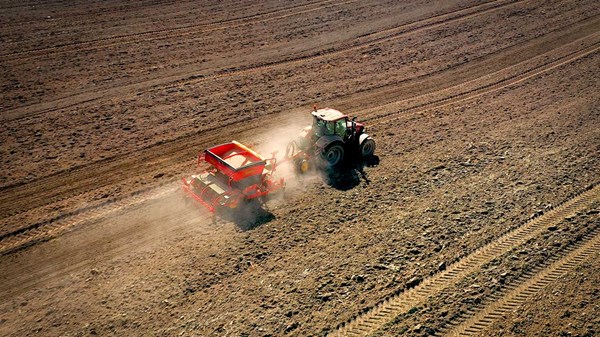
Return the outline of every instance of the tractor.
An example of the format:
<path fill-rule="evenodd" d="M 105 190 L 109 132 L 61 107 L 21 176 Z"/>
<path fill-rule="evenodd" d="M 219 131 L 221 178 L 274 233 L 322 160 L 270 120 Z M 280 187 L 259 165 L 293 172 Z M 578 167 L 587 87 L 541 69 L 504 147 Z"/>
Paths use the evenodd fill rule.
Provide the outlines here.
<path fill-rule="evenodd" d="M 303 129 L 297 139 L 289 143 L 286 150 L 286 159 L 292 161 L 297 171 L 304 174 L 314 165 L 330 169 L 340 165 L 346 157 L 365 160 L 373 156 L 376 146 L 375 141 L 366 133 L 364 124 L 356 122 L 356 117 L 351 118 L 337 110 L 329 108 L 319 109 L 312 111 L 313 120 L 312 125 Z"/>

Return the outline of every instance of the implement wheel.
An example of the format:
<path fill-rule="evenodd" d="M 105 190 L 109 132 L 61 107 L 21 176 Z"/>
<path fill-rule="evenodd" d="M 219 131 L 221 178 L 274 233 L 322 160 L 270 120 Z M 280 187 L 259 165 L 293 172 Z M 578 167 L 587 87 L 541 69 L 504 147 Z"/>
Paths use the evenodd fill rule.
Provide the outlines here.
<path fill-rule="evenodd" d="M 306 174 L 311 169 L 311 165 L 309 160 L 305 158 L 299 158 L 294 161 L 294 166 L 297 173 L 302 174 Z"/>

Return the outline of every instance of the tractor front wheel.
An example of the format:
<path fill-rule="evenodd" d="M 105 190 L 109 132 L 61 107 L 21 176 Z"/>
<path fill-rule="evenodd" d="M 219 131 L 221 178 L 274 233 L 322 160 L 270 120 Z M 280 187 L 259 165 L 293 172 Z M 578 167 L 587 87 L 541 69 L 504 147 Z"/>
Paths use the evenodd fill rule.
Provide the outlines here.
<path fill-rule="evenodd" d="M 373 156 L 376 147 L 375 142 L 372 138 L 366 138 L 360 145 L 360 151 L 362 158 L 366 159 L 372 156 Z"/>
<path fill-rule="evenodd" d="M 326 148 L 323 152 L 322 156 L 326 164 L 331 167 L 337 165 L 343 160 L 344 154 L 344 149 L 342 145 L 338 143 L 334 143 Z"/>

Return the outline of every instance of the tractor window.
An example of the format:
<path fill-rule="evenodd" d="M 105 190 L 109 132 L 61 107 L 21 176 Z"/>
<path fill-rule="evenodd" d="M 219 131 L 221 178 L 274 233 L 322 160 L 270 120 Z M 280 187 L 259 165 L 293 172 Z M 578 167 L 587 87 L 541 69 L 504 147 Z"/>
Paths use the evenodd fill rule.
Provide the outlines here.
<path fill-rule="evenodd" d="M 347 130 L 346 123 L 346 119 L 341 119 L 335 122 L 335 134 L 338 135 L 343 138 L 346 136 L 346 128 Z"/>
<path fill-rule="evenodd" d="M 327 123 L 326 121 L 326 126 L 327 130 L 326 134 L 329 135 L 333 135 L 334 133 L 334 123 L 329 121 Z"/>
<path fill-rule="evenodd" d="M 315 133 L 315 135 L 320 136 L 326 134 L 325 123 L 324 121 L 317 118 L 315 118 L 313 122 L 313 129 Z"/>
<path fill-rule="evenodd" d="M 334 122 L 326 121 L 320 120 L 322 119 L 315 118 L 313 124 L 313 129 L 316 135 L 319 136 L 328 135 L 332 135 L 336 132 L 335 131 L 336 126 L 335 126 Z"/>

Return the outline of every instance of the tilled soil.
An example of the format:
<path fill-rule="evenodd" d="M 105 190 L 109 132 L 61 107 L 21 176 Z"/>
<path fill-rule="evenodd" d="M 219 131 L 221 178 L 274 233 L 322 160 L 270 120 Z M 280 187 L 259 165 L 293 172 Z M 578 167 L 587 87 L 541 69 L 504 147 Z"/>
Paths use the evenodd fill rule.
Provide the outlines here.
<path fill-rule="evenodd" d="M 542 235 L 511 251 L 483 266 L 480 271 L 471 275 L 438 297 L 429 299 L 431 304 L 415 307 L 409 314 L 397 318 L 391 325 L 388 335 L 417 336 L 442 331 L 449 323 L 467 312 L 485 304 L 490 295 L 504 291 L 512 284 L 523 278 L 525 273 L 535 271 L 537 266 L 550 264 L 565 246 L 579 240 L 599 229 L 600 221 L 598 214 L 600 204 L 596 203 L 591 209 L 569 218 L 558 225 L 547 227 Z M 549 288 L 532 300 L 537 302 L 541 296 L 559 297 L 571 303 L 559 306 L 558 310 L 587 309 L 580 311 L 572 319 L 576 321 L 575 325 L 562 321 L 556 326 L 550 322 L 558 322 L 554 319 L 549 319 L 550 312 L 542 320 L 539 315 L 526 314 L 518 310 L 505 320 L 501 320 L 485 334 L 508 335 L 565 334 L 570 327 L 576 334 L 583 336 L 593 336 L 598 323 L 593 321 L 598 312 L 598 307 L 593 305 L 594 289 L 588 283 L 576 299 L 573 293 L 558 292 Z M 578 283 L 583 283 L 596 276 L 590 274 L 583 275 L 581 269 L 576 269 Z M 549 303 L 542 303 L 538 310 L 543 311 L 548 309 Z M 586 262 L 588 266 L 597 264 L 596 258 Z M 578 289 L 578 286 L 572 287 L 567 286 L 566 289 Z M 560 325 L 562 330 L 552 331 Z M 587 324 L 588 316 L 592 321 Z M 528 303 L 528 307 L 537 307 Z"/>
<path fill-rule="evenodd" d="M 554 334 L 566 336 L 593 336 L 598 334 L 600 312 L 597 304 L 599 276 L 598 259 L 594 259 L 583 264 L 572 273 L 566 276 L 533 298 L 531 302 L 526 304 L 519 311 L 514 312 L 503 321 L 499 321 L 489 332 L 489 336 L 550 335 Z"/>
<path fill-rule="evenodd" d="M 267 146 L 279 129 L 295 130 L 304 124 L 313 103 L 335 107 L 361 117 L 378 144 L 376 159 L 356 166 L 350 163 L 335 173 L 293 179 L 285 199 L 272 200 L 263 210 L 221 219 L 214 225 L 205 211 L 187 205 L 176 192 L 48 236 L 53 239 L 0 255 L 0 335 L 59 335 L 322 336 L 393 294 L 418 283 L 531 219 L 598 183 L 600 170 L 599 21 L 600 6 L 594 1 L 390 2 L 383 1 L 251 2 L 140 2 L 128 4 L 101 2 L 67 4 L 57 1 L 45 4 L 3 3 L 1 38 L 8 49 L 0 55 L 2 86 L 0 205 L 2 239 L 47 225 L 159 185 L 173 183 L 190 169 L 197 150 L 232 139 Z M 375 335 L 425 335 L 441 332 L 454 319 L 480 305 L 534 267 L 539 267 L 599 226 L 597 202 L 515 250 L 501 256 L 442 295 L 383 326 Z M 492 326 L 486 335 L 593 335 L 599 331 L 597 261 L 591 259 L 523 305 L 521 309 Z"/>

